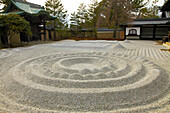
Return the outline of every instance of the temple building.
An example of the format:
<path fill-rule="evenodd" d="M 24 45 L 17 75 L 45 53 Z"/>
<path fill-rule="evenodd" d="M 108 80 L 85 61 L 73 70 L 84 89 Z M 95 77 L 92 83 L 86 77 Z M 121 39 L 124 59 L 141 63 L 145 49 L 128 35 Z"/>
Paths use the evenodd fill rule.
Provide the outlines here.
<path fill-rule="evenodd" d="M 21 0 L 10 0 L 10 2 L 6 9 L 2 12 L 2 15 L 15 14 L 21 15 L 20 16 L 25 18 L 26 20 L 30 22 L 31 29 L 33 36 L 31 37 L 26 36 L 24 33 L 20 33 L 20 41 L 33 41 L 42 40 L 46 40 L 47 36 L 46 27 L 46 22 L 55 19 L 55 17 L 50 15 L 44 8 L 39 5 L 31 3 Z"/>
<path fill-rule="evenodd" d="M 170 0 L 168 0 L 161 8 L 160 10 L 162 11 L 162 18 L 170 18 Z"/>
<path fill-rule="evenodd" d="M 144 39 L 157 40 L 162 39 L 163 36 L 168 36 L 168 32 L 170 32 L 170 0 L 169 0 L 160 8 L 162 9 L 160 9 L 162 13 L 161 18 L 142 19 L 138 19 L 133 21 L 134 22 L 131 22 L 124 24 L 125 32 L 125 38 L 128 39 Z"/>

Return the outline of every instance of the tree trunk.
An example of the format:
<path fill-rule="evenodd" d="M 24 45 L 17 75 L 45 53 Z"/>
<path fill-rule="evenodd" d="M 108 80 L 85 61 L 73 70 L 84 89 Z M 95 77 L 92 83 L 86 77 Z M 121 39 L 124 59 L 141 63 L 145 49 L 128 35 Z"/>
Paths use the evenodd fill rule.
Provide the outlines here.
<path fill-rule="evenodd" d="M 115 14 L 115 29 L 113 34 L 113 38 L 116 38 L 117 28 L 118 15 L 118 9 L 117 4 L 117 0 L 115 0 L 114 4 L 115 8 L 114 12 Z"/>
<path fill-rule="evenodd" d="M 8 46 L 10 47 L 11 46 L 11 42 L 10 41 L 11 37 L 9 35 L 8 40 Z"/>
<path fill-rule="evenodd" d="M 56 29 L 55 23 L 55 19 L 53 24 L 54 28 L 54 40 L 58 40 L 56 38 L 56 32 L 55 27 Z"/>
<path fill-rule="evenodd" d="M 14 33 L 8 33 L 12 35 L 8 35 L 8 44 L 10 48 L 11 44 L 11 39 L 14 35 L 16 33 L 12 32 Z"/>
<path fill-rule="evenodd" d="M 94 28 L 95 38 L 97 38 L 97 31 L 96 20 L 94 23 Z"/>
<path fill-rule="evenodd" d="M 117 24 L 115 24 L 115 28 L 113 38 L 118 38 L 116 37 L 117 29 Z M 116 21 L 116 23 L 117 23 L 117 22 Z"/>

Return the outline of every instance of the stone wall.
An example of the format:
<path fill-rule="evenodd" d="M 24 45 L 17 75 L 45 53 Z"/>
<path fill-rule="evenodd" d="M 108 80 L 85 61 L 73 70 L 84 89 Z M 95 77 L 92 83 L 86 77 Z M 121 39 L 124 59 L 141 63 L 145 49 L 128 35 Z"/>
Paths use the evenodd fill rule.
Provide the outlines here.
<path fill-rule="evenodd" d="M 65 31 L 61 32 L 63 33 L 59 32 L 55 31 L 57 32 L 55 32 L 51 30 L 50 32 L 50 30 L 46 30 L 46 41 L 53 40 L 62 40 L 67 39 L 71 37 L 71 34 L 69 32 Z M 42 30 L 41 29 L 41 40 L 44 41 L 44 34 L 42 34 L 44 31 Z M 54 33 L 56 33 L 55 37 L 54 38 Z"/>
<path fill-rule="evenodd" d="M 49 35 L 47 29 L 46 32 L 46 41 L 49 41 Z M 44 40 L 44 34 L 41 34 L 41 39 L 43 42 Z M 45 32 L 42 30 L 41 30 L 41 33 Z"/>
<path fill-rule="evenodd" d="M 97 32 L 97 38 L 102 39 L 113 39 L 113 31 L 103 31 L 101 32 Z M 118 38 L 116 39 L 124 39 L 124 31 L 117 31 L 116 37 Z"/>
<path fill-rule="evenodd" d="M 126 36 L 126 39 L 140 39 L 140 36 Z"/>

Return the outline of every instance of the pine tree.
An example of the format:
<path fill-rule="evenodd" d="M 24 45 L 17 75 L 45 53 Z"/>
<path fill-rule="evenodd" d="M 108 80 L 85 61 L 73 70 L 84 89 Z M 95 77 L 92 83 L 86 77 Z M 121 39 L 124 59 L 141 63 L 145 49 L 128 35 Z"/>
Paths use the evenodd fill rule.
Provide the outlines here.
<path fill-rule="evenodd" d="M 146 10 L 146 6 L 149 2 L 149 0 L 145 1 L 147 0 L 132 0 L 132 6 L 133 10 L 132 10 L 134 13 L 134 19 L 139 18 L 141 18 L 141 16 L 143 13 L 147 13 L 145 12 Z"/>
<path fill-rule="evenodd" d="M 92 2 L 93 3 L 89 4 L 88 14 L 90 23 L 92 24 L 92 27 L 96 28 L 97 27 L 96 24 L 99 13 L 99 12 L 98 8 L 99 4 L 97 0 L 92 0 Z"/>
<path fill-rule="evenodd" d="M 99 4 L 97 0 L 92 0 L 91 2 L 93 3 L 89 4 L 88 15 L 89 21 L 88 19 L 89 27 L 92 27 L 95 33 L 95 37 L 97 37 L 97 32 L 96 31 L 98 26 L 97 25 L 97 21 L 100 13 L 99 12 Z"/>
<path fill-rule="evenodd" d="M 70 26 L 70 28 L 73 29 L 79 29 L 80 27 L 80 22 L 78 18 L 77 19 L 77 15 L 76 12 L 72 13 L 71 16 L 70 23 L 71 21 Z"/>
<path fill-rule="evenodd" d="M 91 28 L 91 27 L 95 29 L 97 27 L 96 22 L 97 24 L 98 9 L 97 11 L 98 5 L 98 4 L 97 0 L 93 0 L 91 4 L 89 4 L 89 9 L 86 9 L 86 5 L 83 3 L 81 3 L 77 10 L 78 11 L 71 14 L 71 18 L 70 20 L 71 22 L 70 27 L 73 28 L 73 27 L 78 29 L 87 28 Z"/>
<path fill-rule="evenodd" d="M 160 16 L 159 15 L 159 11 L 160 9 L 158 5 L 156 5 L 159 0 L 156 0 L 152 1 L 152 3 L 151 7 L 148 8 L 148 11 L 149 13 L 146 18 L 159 18 Z"/>
<path fill-rule="evenodd" d="M 64 7 L 60 0 L 47 0 L 46 4 L 45 2 L 45 7 L 48 12 L 54 16 L 56 16 L 55 23 L 54 22 L 54 27 L 57 28 L 61 29 L 66 26 L 67 11 L 63 9 L 65 8 Z"/>
<path fill-rule="evenodd" d="M 76 14 L 78 26 L 81 28 L 79 29 L 86 28 L 87 27 L 88 17 L 88 13 L 86 7 L 87 6 L 83 3 L 81 3 L 77 10 L 77 14 Z"/>
<path fill-rule="evenodd" d="M 67 17 L 68 15 L 67 16 L 67 12 L 68 11 L 64 10 L 64 7 L 60 0 L 47 0 L 45 4 L 45 8 L 51 15 L 56 16 L 56 18 L 53 22 L 53 25 L 56 30 L 57 28 L 59 32 L 62 37 L 61 31 L 66 28 L 68 27 Z M 55 34 L 54 32 L 54 37 L 56 37 Z"/>
<path fill-rule="evenodd" d="M 152 5 L 149 7 L 143 7 L 139 12 L 138 18 L 159 18 L 159 6 L 156 5 L 158 1 L 159 0 L 154 0 L 153 2 L 152 0 Z"/>

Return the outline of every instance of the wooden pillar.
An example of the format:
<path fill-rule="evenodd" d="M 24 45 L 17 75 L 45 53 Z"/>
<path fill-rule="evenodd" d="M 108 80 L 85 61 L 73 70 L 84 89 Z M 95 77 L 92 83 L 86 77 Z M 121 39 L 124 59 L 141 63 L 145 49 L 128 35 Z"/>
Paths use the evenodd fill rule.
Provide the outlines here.
<path fill-rule="evenodd" d="M 70 33 L 71 31 L 71 37 L 74 37 L 74 33 L 71 29 Z"/>
<path fill-rule="evenodd" d="M 44 36 L 44 41 L 46 41 L 46 26 L 45 21 L 44 19 L 43 24 Z"/>
<path fill-rule="evenodd" d="M 51 31 L 52 30 L 48 30 L 49 40 L 52 40 Z"/>
<path fill-rule="evenodd" d="M 73 31 L 69 31 L 71 32 L 71 37 L 73 37 Z"/>
<path fill-rule="evenodd" d="M 85 39 L 85 35 L 86 31 L 84 31 L 84 37 Z"/>
<path fill-rule="evenodd" d="M 69 37 L 69 31 L 68 30 L 66 31 L 67 35 L 67 40 Z"/>
<path fill-rule="evenodd" d="M 128 26 L 124 26 L 124 38 L 126 41 L 126 27 Z"/>
<path fill-rule="evenodd" d="M 156 38 L 156 25 L 154 25 L 153 34 L 153 40 L 157 39 Z"/>
<path fill-rule="evenodd" d="M 142 26 L 140 26 L 140 34 L 139 38 L 141 41 L 142 30 Z"/>

